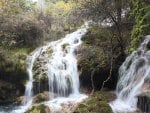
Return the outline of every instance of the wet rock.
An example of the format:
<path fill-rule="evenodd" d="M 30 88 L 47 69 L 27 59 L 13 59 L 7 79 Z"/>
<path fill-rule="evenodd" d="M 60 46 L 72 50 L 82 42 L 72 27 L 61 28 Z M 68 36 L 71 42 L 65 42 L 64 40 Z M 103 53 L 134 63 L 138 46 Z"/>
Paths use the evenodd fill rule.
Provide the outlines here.
<path fill-rule="evenodd" d="M 147 50 L 150 50 L 150 41 L 149 41 L 146 46 Z"/>
<path fill-rule="evenodd" d="M 33 97 L 33 103 L 40 103 L 46 101 L 48 101 L 50 99 L 50 95 L 48 91 L 47 93 L 45 90 L 45 92 L 37 94 L 37 95 Z"/>
<path fill-rule="evenodd" d="M 69 102 L 67 103 L 65 103 L 61 104 L 61 106 L 62 108 L 60 113 L 62 112 L 65 113 L 73 113 L 79 104 L 80 103 Z"/>
<path fill-rule="evenodd" d="M 149 113 L 150 111 L 150 78 L 146 78 L 143 85 L 141 89 L 141 93 L 138 95 L 138 101 L 137 105 L 140 110 L 145 113 Z"/>
<path fill-rule="evenodd" d="M 26 97 L 25 96 L 21 96 L 17 98 L 14 104 L 15 105 L 19 105 L 23 104 Z"/>
<path fill-rule="evenodd" d="M 138 95 L 138 100 L 137 107 L 144 113 L 150 113 L 150 97 L 142 95 L 140 95 L 139 97 Z M 150 94 L 150 93 L 148 94 L 149 96 Z"/>

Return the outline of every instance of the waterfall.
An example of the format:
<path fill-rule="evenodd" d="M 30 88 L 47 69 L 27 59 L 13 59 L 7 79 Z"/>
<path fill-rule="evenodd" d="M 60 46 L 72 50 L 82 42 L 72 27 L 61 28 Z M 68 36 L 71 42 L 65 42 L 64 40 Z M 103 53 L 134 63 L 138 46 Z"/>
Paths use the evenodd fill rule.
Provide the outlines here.
<path fill-rule="evenodd" d="M 32 90 L 33 86 L 33 71 L 32 71 L 35 60 L 38 54 L 38 52 L 35 52 L 34 54 L 28 57 L 27 61 L 28 67 L 27 65 L 27 70 L 29 79 L 27 83 L 26 82 L 25 96 L 26 97 L 24 101 L 24 105 L 25 104 L 30 101 L 32 102 L 32 98 L 33 94 Z"/>
<path fill-rule="evenodd" d="M 134 51 L 131 55 L 127 57 L 125 61 L 122 65 L 119 70 L 119 79 L 118 81 L 116 90 L 117 98 L 115 101 L 109 103 L 115 113 L 129 113 L 134 112 L 138 110 L 137 105 L 139 96 L 148 96 L 146 97 L 150 98 L 150 35 L 147 35 L 144 41 L 137 50 L 138 51 Z M 143 112 L 148 113 L 150 112 L 150 103 L 147 103 L 146 107 L 144 107 Z M 142 104 L 144 105 L 145 103 L 143 102 Z"/>
<path fill-rule="evenodd" d="M 29 79 L 26 85 L 25 93 L 25 97 L 26 97 L 24 102 L 26 107 L 27 105 L 31 107 L 33 96 L 35 93 L 33 90 L 33 83 L 34 81 L 42 79 L 43 76 L 47 78 L 48 80 L 50 102 L 46 104 L 52 104 L 54 100 L 55 102 L 58 101 L 57 104 L 66 101 L 70 100 L 72 97 L 73 101 L 79 99 L 80 101 L 80 97 L 85 98 L 87 97 L 82 95 L 79 92 L 79 76 L 77 67 L 76 50 L 78 46 L 82 44 L 81 38 L 87 32 L 88 24 L 90 22 L 86 22 L 84 26 L 81 27 L 81 28 L 74 32 L 65 36 L 65 38 L 59 39 L 61 40 L 51 42 L 44 46 L 37 49 L 30 54 L 27 60 L 28 67 L 27 68 L 28 76 L 29 74 Z M 64 98 L 60 99 L 61 97 L 65 97 L 65 100 Z M 38 70 L 38 75 L 37 73 Z"/>
<path fill-rule="evenodd" d="M 43 104 L 50 108 L 51 113 L 70 113 L 72 109 L 77 107 L 77 105 L 85 99 L 88 97 L 84 94 L 80 94 L 79 89 L 79 76 L 77 66 L 77 59 L 76 57 L 77 49 L 82 43 L 82 39 L 81 41 L 82 36 L 86 34 L 89 24 L 90 26 L 93 22 L 92 21 L 88 21 L 76 31 L 70 34 L 68 34 L 63 38 L 57 41 L 53 41 L 48 43 L 44 46 L 38 48 L 29 55 L 27 59 L 27 64 L 28 80 L 25 86 L 25 94 L 24 98 L 23 105 L 19 106 L 11 106 L 10 109 L 2 108 L 0 112 L 1 113 L 24 113 L 32 107 L 34 101 L 34 96 L 38 94 L 43 92 L 40 90 L 36 92 L 34 90 L 35 85 L 34 82 L 38 82 L 40 87 L 40 80 L 44 78 L 44 83 L 47 82 L 48 86 L 49 97 L 49 101 L 42 102 L 42 105 Z M 36 88 L 39 89 L 41 88 Z M 39 102 L 38 105 L 40 104 Z"/>

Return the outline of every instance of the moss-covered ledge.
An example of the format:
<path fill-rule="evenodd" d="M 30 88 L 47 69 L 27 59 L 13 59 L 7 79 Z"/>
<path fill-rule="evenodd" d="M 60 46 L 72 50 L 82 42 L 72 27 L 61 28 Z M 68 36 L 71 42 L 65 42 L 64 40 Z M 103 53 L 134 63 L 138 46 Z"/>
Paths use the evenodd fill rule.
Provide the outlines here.
<path fill-rule="evenodd" d="M 39 104 L 41 105 L 36 105 L 34 106 L 26 112 L 24 113 L 51 113 L 50 109 L 45 105 L 43 104 Z"/>
<path fill-rule="evenodd" d="M 106 95 L 105 97 L 104 95 L 105 94 L 99 91 L 97 92 L 93 93 L 95 94 L 90 95 L 88 99 L 81 103 L 78 107 L 73 113 L 112 113 L 112 110 L 108 104 L 108 100 Z"/>

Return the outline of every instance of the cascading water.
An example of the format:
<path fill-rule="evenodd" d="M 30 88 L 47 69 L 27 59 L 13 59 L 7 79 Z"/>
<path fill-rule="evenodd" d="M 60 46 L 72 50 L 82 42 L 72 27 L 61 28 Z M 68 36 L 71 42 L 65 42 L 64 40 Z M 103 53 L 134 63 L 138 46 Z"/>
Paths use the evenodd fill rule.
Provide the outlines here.
<path fill-rule="evenodd" d="M 135 51 L 128 57 L 120 68 L 119 71 L 119 80 L 118 82 L 116 91 L 117 95 L 117 99 L 114 101 L 110 103 L 110 105 L 115 113 L 129 113 L 137 111 L 137 108 L 138 96 L 142 95 L 149 95 L 148 99 L 149 97 L 150 99 L 150 35 L 148 35 L 137 51 Z M 143 112 L 148 113 L 150 112 L 150 103 L 147 103 L 144 108 Z M 142 104 L 144 105 L 144 101 Z"/>
<path fill-rule="evenodd" d="M 66 37 L 57 41 L 51 42 L 44 46 L 37 49 L 33 52 L 32 52 L 27 61 L 28 67 L 27 69 L 29 77 L 29 80 L 26 85 L 24 105 L 18 110 L 14 110 L 13 113 L 21 113 L 26 112 L 27 108 L 31 107 L 34 93 L 33 88 L 33 82 L 38 78 L 39 80 L 44 76 L 46 75 L 48 80 L 49 92 L 50 101 L 44 103 L 50 107 L 52 112 L 52 108 L 54 112 L 55 112 L 57 108 L 52 107 L 57 107 L 62 103 L 70 101 L 75 101 L 79 102 L 85 98 L 87 98 L 88 97 L 79 93 L 79 77 L 77 67 L 77 60 L 75 56 L 75 51 L 80 44 L 81 46 L 82 40 L 81 42 L 81 37 L 87 32 L 88 22 L 82 27 L 82 28 L 77 30 L 77 31 L 70 34 L 66 35 Z M 41 71 L 37 73 L 37 71 Z"/>
<path fill-rule="evenodd" d="M 29 75 L 31 75 L 31 71 L 32 72 L 37 70 L 34 70 L 30 67 L 33 67 L 33 59 L 35 59 L 36 63 L 38 62 L 42 65 L 37 68 L 38 70 L 42 69 L 45 71 L 41 71 L 38 76 L 38 78 L 42 78 L 43 74 L 43 73 L 47 75 L 49 84 L 49 91 L 53 93 L 56 93 L 57 95 L 66 96 L 71 93 L 75 94 L 79 94 L 79 83 L 77 65 L 77 61 L 74 53 L 77 46 L 79 46 L 82 42 L 81 43 L 81 38 L 86 32 L 86 28 L 82 28 L 84 29 L 80 29 L 75 32 L 71 34 L 69 34 L 63 39 L 53 42 L 51 42 L 47 45 L 43 47 L 42 47 L 34 52 L 33 53 L 32 57 L 34 57 L 31 61 L 30 59 L 31 65 L 28 67 L 31 69 Z M 27 89 L 25 90 L 30 90 L 28 93 L 31 93 L 31 88 L 30 87 L 26 87 Z M 38 57 L 34 58 L 38 55 L 34 55 L 38 53 L 39 54 Z M 47 52 L 50 50 L 52 52 Z M 29 76 L 29 78 L 33 78 L 31 77 Z M 30 95 L 32 94 L 27 94 Z"/>
<path fill-rule="evenodd" d="M 35 55 L 37 54 L 32 55 L 34 56 L 29 56 L 27 62 L 28 60 L 28 67 L 27 71 L 29 76 L 29 80 L 26 85 L 25 93 L 25 97 L 26 97 L 24 101 L 24 105 L 25 104 L 30 101 L 32 102 L 32 98 L 33 94 L 32 95 L 33 81 L 33 71 L 32 73 L 33 66 L 36 56 Z"/>
<path fill-rule="evenodd" d="M 64 109 L 64 105 L 66 105 L 67 110 L 71 103 L 74 106 L 83 101 L 83 99 L 87 98 L 87 96 L 79 93 L 79 76 L 77 67 L 76 50 L 78 46 L 82 44 L 81 38 L 87 31 L 88 25 L 89 25 L 91 21 L 84 23 L 86 24 L 76 31 L 70 34 L 66 35 L 66 37 L 57 41 L 54 41 L 49 43 L 45 46 L 39 48 L 32 52 L 27 59 L 27 70 L 29 77 L 28 76 L 29 80 L 26 84 L 24 104 L 20 107 L 16 107 L 12 110 L 3 111 L 0 111 L 0 113 L 23 113 L 25 112 L 32 107 L 33 100 L 33 96 L 38 92 L 34 92 L 34 82 L 38 81 L 39 82 L 44 76 L 47 80 L 49 88 L 48 87 L 49 95 L 49 101 L 43 102 L 43 104 L 44 104 L 50 108 L 51 113 L 59 112 L 60 113 L 70 113 L 70 111 L 65 111 L 61 110 Z"/>

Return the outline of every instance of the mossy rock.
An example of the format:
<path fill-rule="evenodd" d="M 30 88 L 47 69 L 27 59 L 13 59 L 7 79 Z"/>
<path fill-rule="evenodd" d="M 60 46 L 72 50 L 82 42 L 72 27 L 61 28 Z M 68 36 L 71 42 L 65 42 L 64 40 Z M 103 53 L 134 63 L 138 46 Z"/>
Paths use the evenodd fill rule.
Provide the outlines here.
<path fill-rule="evenodd" d="M 33 67 L 33 77 L 36 83 L 37 82 L 47 82 L 48 80 L 47 74 L 47 70 L 48 70 L 46 65 L 47 63 L 47 58 L 50 58 L 52 56 L 53 50 L 51 47 L 49 47 L 45 50 L 47 51 L 42 52 L 39 57 L 35 60 Z"/>
<path fill-rule="evenodd" d="M 42 92 L 44 93 L 40 93 L 36 95 L 33 99 L 33 103 L 40 103 L 46 101 L 50 100 L 49 99 L 49 92 Z"/>
<path fill-rule="evenodd" d="M 42 59 L 37 59 L 34 64 L 33 69 L 33 77 L 36 82 L 43 82 L 41 81 L 45 82 L 48 81 L 47 72 L 47 66 L 46 68 L 45 63 L 47 62 Z"/>
<path fill-rule="evenodd" d="M 46 50 L 46 55 L 47 53 L 50 58 L 53 52 L 53 49 L 50 47 L 49 46 Z"/>
<path fill-rule="evenodd" d="M 78 108 L 73 112 L 76 113 L 112 113 L 112 111 L 109 105 L 108 106 L 108 102 L 105 97 L 105 96 L 102 95 L 101 92 L 97 92 L 92 95 L 86 100 L 78 106 Z"/>
<path fill-rule="evenodd" d="M 67 43 L 63 44 L 62 47 L 63 51 L 70 45 Z"/>
<path fill-rule="evenodd" d="M 50 113 L 50 109 L 46 106 L 43 104 L 39 104 L 41 105 L 33 106 L 32 108 L 26 112 L 24 113 Z"/>

